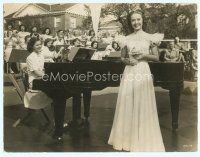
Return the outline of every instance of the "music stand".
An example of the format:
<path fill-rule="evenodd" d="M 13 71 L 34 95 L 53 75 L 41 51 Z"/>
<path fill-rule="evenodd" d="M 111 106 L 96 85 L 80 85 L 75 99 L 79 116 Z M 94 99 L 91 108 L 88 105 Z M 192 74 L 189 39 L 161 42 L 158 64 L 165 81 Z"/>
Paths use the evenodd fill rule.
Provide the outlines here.
<path fill-rule="evenodd" d="M 82 47 L 73 47 L 70 52 L 68 58 L 68 60 L 73 61 L 77 61 L 90 60 L 93 55 L 95 51 L 95 49 L 88 48 Z"/>
<path fill-rule="evenodd" d="M 20 49 L 12 49 L 8 62 L 12 63 L 15 62 L 22 63 L 26 63 L 26 61 L 27 57 L 31 54 L 26 50 Z"/>
<path fill-rule="evenodd" d="M 56 52 L 59 52 L 60 48 L 63 47 L 64 47 L 64 50 L 61 52 L 66 53 L 70 52 L 69 51 L 68 47 L 71 45 L 56 45 L 55 48 Z"/>
<path fill-rule="evenodd" d="M 110 52 L 109 56 L 107 57 L 112 58 L 121 58 L 121 51 L 117 51 L 115 52 Z"/>
<path fill-rule="evenodd" d="M 115 61 L 117 61 L 121 60 L 121 51 L 117 51 L 115 52 L 110 52 L 109 56 L 103 57 L 104 60 Z"/>

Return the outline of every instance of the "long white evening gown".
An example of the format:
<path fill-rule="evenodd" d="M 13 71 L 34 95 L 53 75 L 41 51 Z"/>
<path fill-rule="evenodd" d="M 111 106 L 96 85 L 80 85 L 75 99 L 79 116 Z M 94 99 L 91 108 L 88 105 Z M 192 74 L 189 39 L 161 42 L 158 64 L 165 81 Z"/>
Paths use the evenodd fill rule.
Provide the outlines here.
<path fill-rule="evenodd" d="M 156 104 L 154 87 L 149 66 L 147 62 L 142 61 L 137 64 L 138 65 L 132 66 L 127 65 L 125 68 L 122 79 L 120 85 L 117 101 L 113 124 L 110 136 L 107 144 L 113 145 L 113 148 L 117 150 L 122 150 L 138 152 L 151 152 L 156 151 L 161 152 L 165 151 L 160 128 L 159 123 Z M 132 55 L 130 50 L 134 49 L 140 53 L 149 54 L 150 46 L 153 43 L 158 43 L 163 38 L 164 34 L 149 34 L 141 30 L 137 32 L 125 37 L 125 41 L 124 39 L 122 44 L 127 46 L 130 58 Z"/>

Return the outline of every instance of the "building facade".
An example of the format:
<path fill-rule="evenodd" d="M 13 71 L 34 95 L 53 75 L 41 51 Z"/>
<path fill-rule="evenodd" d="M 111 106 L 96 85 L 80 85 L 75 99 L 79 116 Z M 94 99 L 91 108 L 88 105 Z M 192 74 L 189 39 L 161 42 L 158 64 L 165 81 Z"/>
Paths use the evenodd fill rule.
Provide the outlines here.
<path fill-rule="evenodd" d="M 75 12 L 76 8 L 82 6 L 82 9 L 84 9 L 84 5 L 82 4 L 58 4 L 54 5 L 40 4 L 36 4 L 30 3 L 21 7 L 20 9 L 13 13 L 5 17 L 4 18 L 6 22 L 6 24 L 12 23 L 15 29 L 18 29 L 19 25 L 23 24 L 27 27 L 27 31 L 30 31 L 31 27 L 36 26 L 41 34 L 46 27 L 50 28 L 53 34 L 54 33 L 60 29 L 65 30 L 74 29 L 78 29 L 82 27 L 83 20 L 87 17 L 84 15 L 84 11 L 82 14 L 78 13 Z"/>

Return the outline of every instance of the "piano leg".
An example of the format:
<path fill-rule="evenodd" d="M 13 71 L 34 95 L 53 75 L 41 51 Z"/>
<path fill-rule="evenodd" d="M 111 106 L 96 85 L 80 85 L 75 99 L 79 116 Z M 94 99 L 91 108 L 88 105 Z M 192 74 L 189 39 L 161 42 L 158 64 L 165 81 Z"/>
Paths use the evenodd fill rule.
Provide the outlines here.
<path fill-rule="evenodd" d="M 90 107 L 91 95 L 91 91 L 87 91 L 83 93 L 84 108 L 84 116 L 87 122 L 89 115 L 90 117 Z"/>
<path fill-rule="evenodd" d="M 80 119 L 81 119 L 81 94 L 75 94 L 77 95 L 73 95 L 73 102 L 72 109 L 73 117 L 72 121 L 75 122 Z"/>
<path fill-rule="evenodd" d="M 180 97 L 181 89 L 179 88 L 175 88 L 177 89 L 170 89 L 169 93 L 170 97 L 171 110 L 172 114 L 172 129 L 174 130 L 178 129 L 178 117 L 179 111 Z"/>
<path fill-rule="evenodd" d="M 66 105 L 66 98 L 64 94 L 63 93 L 55 92 L 53 93 L 55 94 L 51 93 L 51 97 L 53 100 L 53 105 L 54 115 L 55 127 L 54 136 L 55 138 L 60 137 L 62 137 L 63 133 L 63 126 L 65 113 Z"/>

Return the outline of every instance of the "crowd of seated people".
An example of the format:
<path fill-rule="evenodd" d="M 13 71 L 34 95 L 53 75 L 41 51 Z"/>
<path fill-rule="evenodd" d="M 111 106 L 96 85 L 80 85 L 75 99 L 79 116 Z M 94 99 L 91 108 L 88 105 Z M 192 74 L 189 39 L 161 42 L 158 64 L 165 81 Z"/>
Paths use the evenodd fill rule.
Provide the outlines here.
<path fill-rule="evenodd" d="M 175 40 L 173 41 L 171 41 L 162 45 L 162 47 L 159 58 L 160 58 L 160 61 L 165 62 L 182 62 L 184 63 L 184 67 L 185 79 L 190 80 L 195 80 L 197 76 L 197 52 L 196 48 L 191 48 L 189 49 L 185 48 L 183 43 L 181 43 L 179 37 L 175 37 Z"/>
<path fill-rule="evenodd" d="M 108 33 L 106 35 L 98 34 L 97 38 L 93 30 L 87 31 L 89 32 L 83 31 L 62 30 L 58 30 L 55 34 L 52 34 L 51 29 L 48 27 L 43 30 L 38 31 L 38 28 L 35 26 L 32 27 L 28 33 L 26 26 L 22 24 L 16 29 L 10 24 L 8 24 L 7 28 L 4 32 L 4 62 L 8 62 L 12 49 L 27 49 L 27 45 L 31 38 L 35 37 L 40 39 L 42 42 L 42 50 L 45 57 L 45 62 L 49 62 L 60 61 L 59 58 L 63 58 L 67 59 L 66 54 L 62 54 L 64 47 L 60 47 L 59 51 L 55 47 L 58 45 L 69 45 L 68 49 L 70 50 L 73 47 L 86 47 L 96 49 L 95 53 L 91 59 L 96 60 L 101 60 L 112 52 L 120 51 L 121 50 L 120 46 L 118 42 L 123 36 L 118 32 L 112 35 Z M 162 50 L 159 57 L 160 61 L 167 62 L 185 62 L 185 68 L 187 71 L 189 66 L 193 71 L 196 71 L 197 64 L 197 60 L 193 59 L 196 58 L 190 56 L 197 56 L 192 54 L 197 50 L 187 50 L 184 46 L 180 41 L 179 37 L 175 37 L 173 41 L 168 43 Z"/>
<path fill-rule="evenodd" d="M 120 49 L 119 44 L 113 40 L 116 40 L 112 37 L 113 38 L 108 38 L 100 36 L 96 37 L 94 31 L 92 30 L 88 31 L 90 32 L 82 31 L 63 30 L 59 30 L 54 34 L 52 34 L 51 29 L 47 27 L 43 30 L 39 31 L 37 27 L 33 26 L 29 32 L 24 24 L 20 25 L 18 29 L 14 28 L 13 25 L 9 24 L 4 32 L 4 59 L 5 63 L 7 63 L 9 59 L 12 49 L 22 49 L 27 50 L 27 46 L 31 38 L 37 38 L 41 40 L 42 44 L 42 50 L 45 60 L 45 62 L 49 62 L 60 61 L 64 58 L 67 59 L 67 55 L 63 53 L 64 47 L 60 46 L 58 51 L 57 46 L 58 45 L 68 45 L 68 50 L 69 50 L 73 47 L 86 47 L 96 49 L 94 56 L 91 58 L 94 60 L 102 60 L 103 57 L 108 56 L 110 52 L 119 51 Z M 99 44 L 102 45 L 103 42 L 103 48 L 102 50 L 102 46 L 98 46 Z M 12 71 L 13 67 L 12 65 L 10 71 Z M 23 64 L 19 64 L 23 66 L 25 65 Z M 106 39 L 106 42 L 103 41 Z M 41 33 L 38 32 L 43 32 Z"/>

